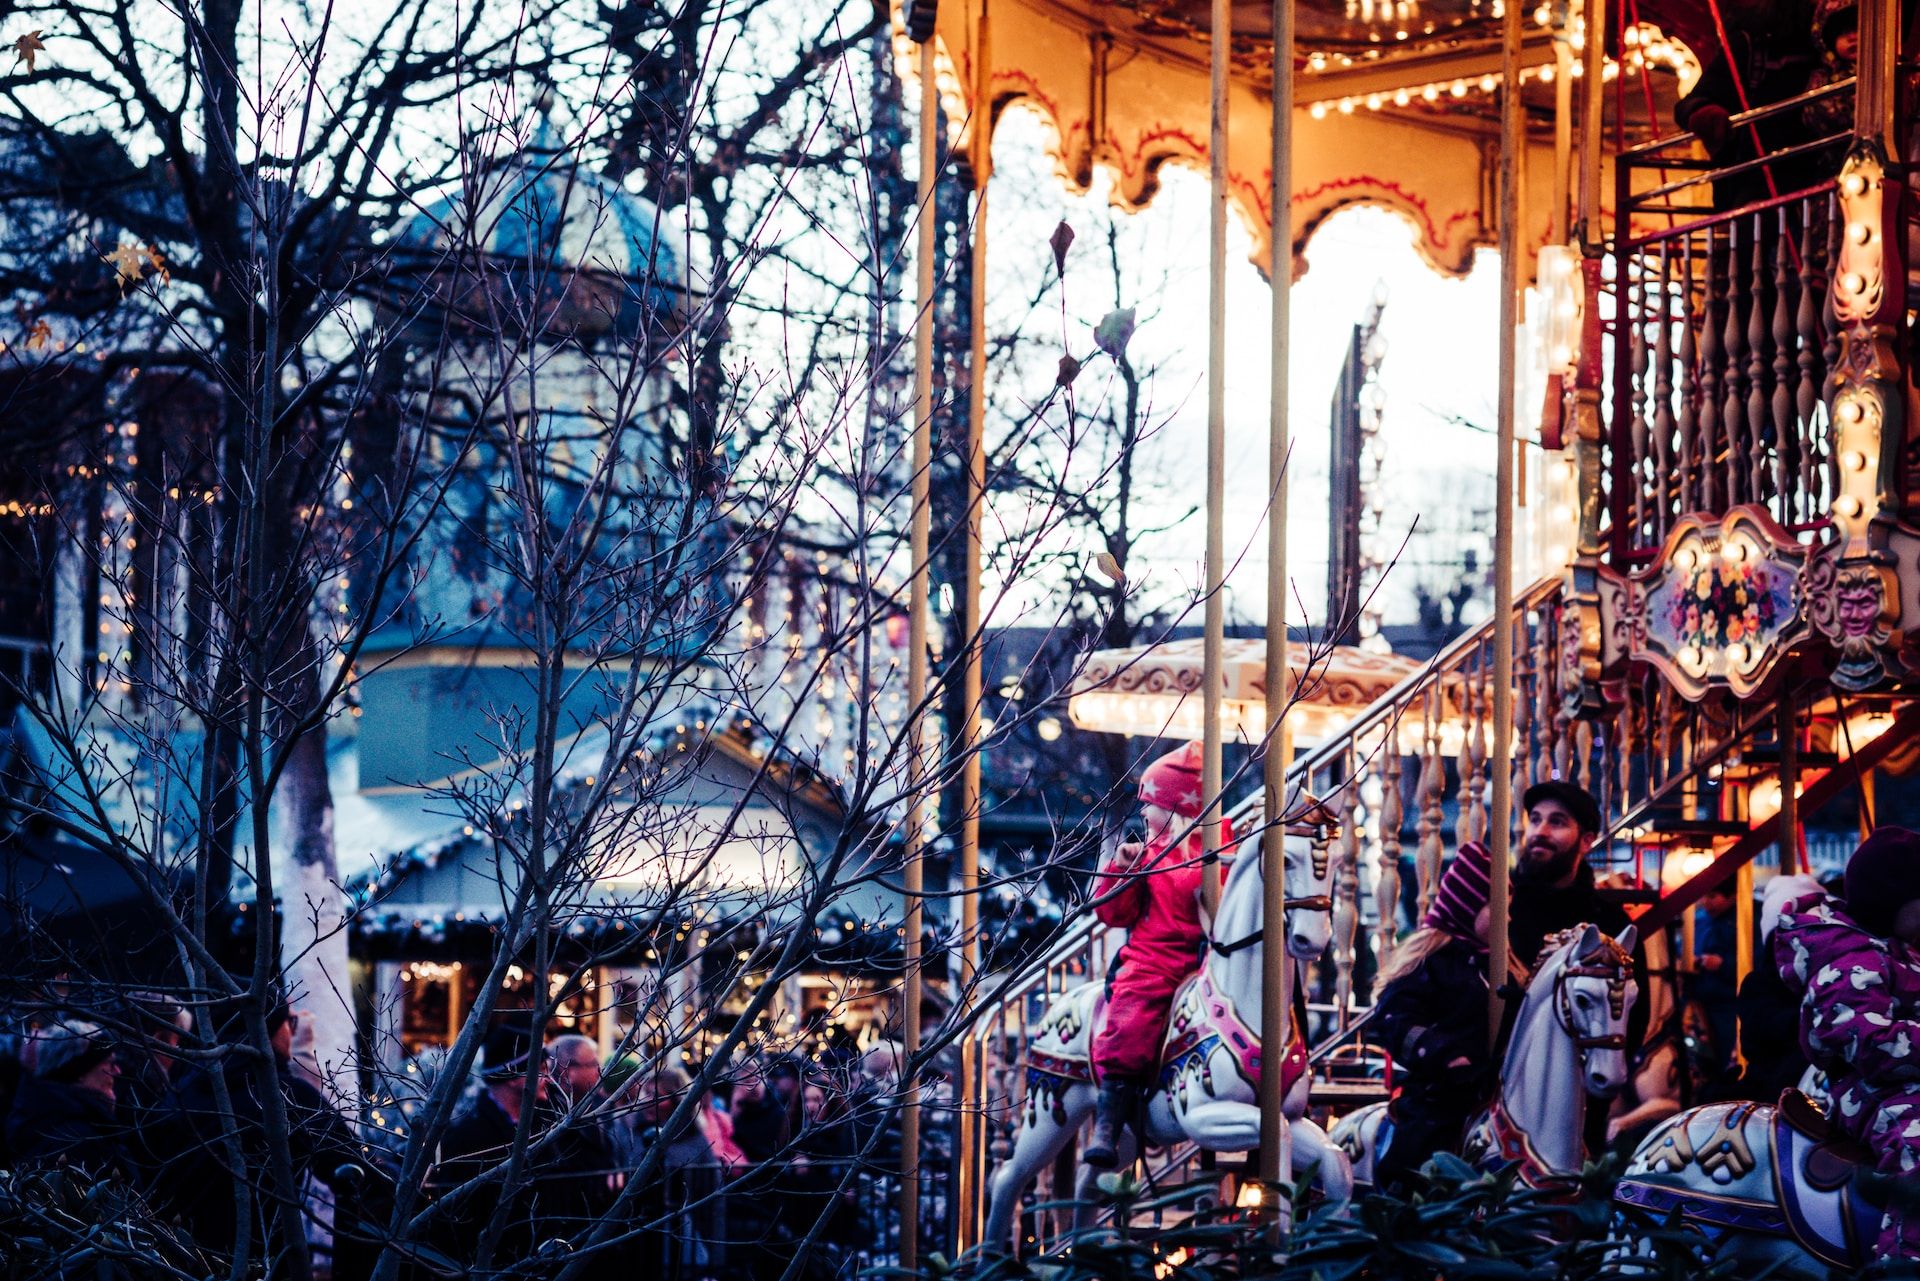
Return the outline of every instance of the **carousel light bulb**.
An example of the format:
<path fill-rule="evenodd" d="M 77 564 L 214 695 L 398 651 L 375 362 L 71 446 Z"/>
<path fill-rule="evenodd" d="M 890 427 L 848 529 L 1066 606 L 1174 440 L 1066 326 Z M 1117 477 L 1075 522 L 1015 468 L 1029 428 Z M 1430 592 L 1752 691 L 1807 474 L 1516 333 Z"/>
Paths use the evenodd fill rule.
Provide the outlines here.
<path fill-rule="evenodd" d="M 1866 282 L 1859 273 L 1847 273 L 1842 280 L 1842 288 L 1850 294 L 1858 294 L 1864 291 Z"/>
<path fill-rule="evenodd" d="M 1385 100 L 1383 95 L 1377 92 L 1369 94 L 1366 100 L 1366 104 L 1369 110 L 1379 110 L 1383 105 Z"/>
<path fill-rule="evenodd" d="M 1440 87 L 1436 84 L 1428 84 L 1422 88 L 1421 93 L 1423 99 L 1429 102 L 1437 101 L 1440 91 Z"/>
<path fill-rule="evenodd" d="M 1862 504 L 1858 498 L 1851 495 L 1844 495 L 1833 502 L 1833 511 L 1842 518 L 1850 519 L 1858 517 L 1862 510 Z"/>
<path fill-rule="evenodd" d="M 1341 99 L 1338 104 L 1338 110 L 1343 114 L 1352 114 L 1355 108 L 1355 100 L 1349 97 Z"/>
<path fill-rule="evenodd" d="M 1554 78 L 1555 70 L 1553 66 L 1549 65 L 1543 65 L 1539 70 L 1537 74 L 1539 79 L 1542 83 L 1551 83 Z"/>
<path fill-rule="evenodd" d="M 1864 452 L 1856 450 L 1850 450 L 1843 453 L 1842 458 L 1843 465 L 1849 470 L 1856 471 L 1864 470 L 1867 464 L 1867 460 Z"/>
<path fill-rule="evenodd" d="M 1849 423 L 1858 423 L 1864 420 L 1865 414 L 1865 409 L 1858 399 L 1850 397 L 1841 402 L 1839 406 L 1840 416 Z"/>
<path fill-rule="evenodd" d="M 1480 77 L 1479 86 L 1482 91 L 1490 93 L 1494 90 L 1498 83 L 1498 78 L 1492 74 L 1487 74 Z"/>
<path fill-rule="evenodd" d="M 1406 88 L 1401 88 L 1394 93 L 1393 98 L 1395 105 L 1403 107 L 1408 105 L 1411 100 L 1411 93 Z"/>
<path fill-rule="evenodd" d="M 1849 196 L 1860 196 L 1866 189 L 1866 180 L 1861 174 L 1850 174 L 1845 177 L 1842 182 L 1843 189 Z"/>
<path fill-rule="evenodd" d="M 1872 227 L 1863 222 L 1854 222 L 1849 225 L 1848 230 L 1849 237 L 1857 244 L 1864 245 L 1869 244 L 1873 237 Z"/>
<path fill-rule="evenodd" d="M 1452 96 L 1457 98 L 1465 96 L 1468 90 L 1467 83 L 1463 80 L 1455 80 L 1449 89 Z"/>
<path fill-rule="evenodd" d="M 1324 119 L 1328 113 L 1327 103 L 1323 102 L 1315 102 L 1310 105 L 1309 113 L 1312 119 L 1319 120 Z"/>

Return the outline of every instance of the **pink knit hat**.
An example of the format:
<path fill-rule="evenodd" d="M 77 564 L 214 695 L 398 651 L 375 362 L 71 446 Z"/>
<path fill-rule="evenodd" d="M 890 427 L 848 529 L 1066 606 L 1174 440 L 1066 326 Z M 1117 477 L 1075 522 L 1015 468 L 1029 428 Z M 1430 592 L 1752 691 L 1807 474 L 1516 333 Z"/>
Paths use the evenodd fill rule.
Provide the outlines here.
<path fill-rule="evenodd" d="M 1484 950 L 1486 944 L 1476 936 L 1475 924 L 1479 911 L 1489 904 L 1491 889 L 1491 857 L 1487 848 L 1476 841 L 1462 846 L 1441 872 L 1432 902 L 1421 923 L 1423 927 L 1434 928 Z"/>
<path fill-rule="evenodd" d="M 1202 786 L 1202 752 L 1200 743 L 1189 743 L 1156 760 L 1146 767 L 1140 782 L 1139 795 L 1141 803 L 1154 805 L 1186 818 L 1198 818 L 1205 804 Z"/>

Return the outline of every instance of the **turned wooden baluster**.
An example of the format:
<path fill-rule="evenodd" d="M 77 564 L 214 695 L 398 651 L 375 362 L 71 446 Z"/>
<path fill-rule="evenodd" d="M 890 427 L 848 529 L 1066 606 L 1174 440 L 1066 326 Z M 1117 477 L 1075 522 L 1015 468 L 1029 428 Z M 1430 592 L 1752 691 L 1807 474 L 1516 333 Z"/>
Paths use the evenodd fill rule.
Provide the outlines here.
<path fill-rule="evenodd" d="M 1630 389 L 1630 438 L 1632 453 L 1629 472 L 1633 489 L 1632 498 L 1633 528 L 1641 541 L 1658 542 L 1658 517 L 1648 518 L 1646 472 L 1649 456 L 1646 410 L 1647 406 L 1648 348 L 1646 330 L 1650 310 L 1647 266 L 1644 257 L 1630 259 L 1629 271 L 1637 276 L 1638 284 L 1628 291 L 1628 327 L 1631 370 Z"/>
<path fill-rule="evenodd" d="M 1483 691 L 1478 678 L 1478 671 L 1486 665 L 1491 657 L 1483 651 L 1476 656 L 1473 667 L 1464 673 L 1467 730 L 1458 767 L 1460 777 L 1455 832 L 1455 847 L 1484 838 L 1485 826 L 1480 790 L 1482 763 L 1485 759 L 1485 744 L 1482 732 Z"/>
<path fill-rule="evenodd" d="M 1819 197 L 1807 200 L 1802 208 L 1798 303 L 1795 317 L 1798 375 L 1796 391 L 1796 411 L 1798 422 L 1800 486 L 1805 496 L 1804 517 L 1810 519 L 1826 510 L 1820 472 L 1822 452 L 1817 426 L 1824 372 L 1820 349 L 1821 317 L 1820 263 L 1825 255 L 1820 253 L 1816 232 L 1822 220 L 1817 211 Z"/>
<path fill-rule="evenodd" d="M 1792 523 L 1802 514 L 1805 498 L 1798 486 L 1797 456 L 1801 450 L 1801 434 L 1796 423 L 1793 381 L 1796 372 L 1794 320 L 1796 306 L 1791 233 L 1787 206 L 1777 210 L 1774 261 L 1774 298 L 1772 336 L 1773 373 L 1772 412 L 1776 446 L 1775 465 L 1776 510 L 1783 523 Z"/>
<path fill-rule="evenodd" d="M 1697 318 L 1694 308 L 1695 262 L 1692 236 L 1682 241 L 1680 288 L 1676 301 L 1680 311 L 1678 361 L 1681 382 L 1678 418 L 1678 510 L 1683 513 L 1698 510 L 1700 454 L 1696 409 L 1698 398 L 1697 371 L 1697 350 L 1694 335 Z"/>
<path fill-rule="evenodd" d="M 1336 1007 L 1340 1026 L 1344 1027 L 1351 1004 L 1359 905 L 1358 861 L 1360 838 L 1356 816 L 1364 776 L 1356 768 L 1358 763 L 1350 747 L 1346 756 L 1347 778 L 1342 788 L 1339 806 L 1341 830 L 1335 850 L 1332 890 L 1332 945 L 1336 982 Z"/>
<path fill-rule="evenodd" d="M 1418 784 L 1419 815 L 1416 854 L 1416 873 L 1419 913 L 1423 916 L 1430 907 L 1441 868 L 1444 851 L 1443 830 L 1444 822 L 1445 759 L 1442 753 L 1441 728 L 1446 712 L 1443 682 L 1435 679 L 1429 687 L 1426 703 L 1426 721 L 1421 772 Z"/>
<path fill-rule="evenodd" d="M 1737 221 L 1728 227 L 1728 292 L 1723 337 L 1725 359 L 1722 412 L 1727 444 L 1726 497 L 1729 506 L 1747 500 L 1747 453 L 1755 446 L 1745 414 L 1747 399 L 1746 305 L 1750 283 L 1740 225 Z"/>
<path fill-rule="evenodd" d="M 1679 512 L 1674 505 L 1676 487 L 1672 473 L 1672 446 L 1674 437 L 1672 311 L 1672 251 L 1670 243 L 1663 243 L 1660 254 L 1660 271 L 1657 307 L 1653 309 L 1656 326 L 1656 338 L 1653 419 L 1653 443 L 1656 486 L 1656 509 L 1659 514 L 1659 523 L 1650 542 L 1663 539 Z"/>
<path fill-rule="evenodd" d="M 1593 785 L 1593 726 L 1589 720 L 1581 719 L 1574 722 L 1575 747 L 1574 752 L 1575 780 L 1582 788 L 1591 792 Z"/>
<path fill-rule="evenodd" d="M 1549 605 L 1535 633 L 1535 650 L 1533 662 L 1536 673 L 1533 690 L 1534 725 L 1538 749 L 1533 759 L 1532 780 L 1538 782 L 1553 777 L 1558 727 L 1555 715 L 1557 701 L 1554 676 L 1555 642 L 1561 614 L 1557 605 Z"/>
<path fill-rule="evenodd" d="M 1766 382 L 1772 367 L 1767 345 L 1771 336 L 1771 309 L 1767 306 L 1765 292 L 1772 279 L 1772 265 L 1768 258 L 1764 232 L 1765 212 L 1754 215 L 1750 228 L 1751 242 L 1749 279 L 1750 285 L 1747 334 L 1748 356 L 1748 392 L 1747 411 L 1748 435 L 1749 499 L 1755 502 L 1763 502 L 1771 475 L 1764 438 L 1768 434 L 1771 394 Z M 1783 442 L 1776 440 L 1773 447 L 1780 448 Z"/>
<path fill-rule="evenodd" d="M 1699 495 L 1699 510 L 1717 511 L 1726 495 L 1722 486 L 1719 462 L 1722 445 L 1720 422 L 1719 373 L 1721 356 L 1718 314 L 1723 301 L 1720 244 L 1722 233 L 1715 228 L 1709 232 L 1705 253 L 1706 292 L 1699 318 L 1699 360 L 1697 378 L 1698 384 L 1701 479 Z"/>
<path fill-rule="evenodd" d="M 1401 792 L 1402 766 L 1397 723 L 1389 729 L 1382 747 L 1382 797 L 1378 822 L 1378 864 L 1375 891 L 1375 903 L 1377 919 L 1375 956 L 1377 967 L 1385 967 L 1397 941 L 1397 922 L 1401 888 L 1401 830 L 1404 814 Z"/>

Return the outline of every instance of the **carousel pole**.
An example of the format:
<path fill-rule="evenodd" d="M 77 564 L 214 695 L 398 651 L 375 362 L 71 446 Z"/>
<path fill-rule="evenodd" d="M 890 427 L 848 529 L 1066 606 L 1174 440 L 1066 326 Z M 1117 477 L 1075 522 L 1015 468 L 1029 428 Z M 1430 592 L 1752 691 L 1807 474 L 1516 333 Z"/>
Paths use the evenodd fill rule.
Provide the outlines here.
<path fill-rule="evenodd" d="M 1513 626 L 1514 484 L 1516 438 L 1515 412 L 1516 338 L 1520 251 L 1518 171 L 1519 152 L 1524 143 L 1519 71 L 1522 5 L 1510 1 L 1504 6 L 1502 54 L 1499 241 L 1500 273 L 1498 424 L 1493 626 L 1494 672 L 1490 813 L 1491 861 L 1489 964 L 1490 1036 L 1497 1041 L 1503 1013 L 1501 990 L 1507 983 L 1509 961 L 1508 900 L 1512 799 Z"/>
<path fill-rule="evenodd" d="M 1585 0 L 1582 57 L 1582 104 L 1579 130 L 1580 150 L 1576 227 L 1583 251 L 1590 255 L 1599 254 L 1603 230 L 1600 225 L 1601 142 L 1604 125 L 1604 65 L 1605 0 Z"/>
<path fill-rule="evenodd" d="M 1205 596 L 1204 600 L 1202 788 L 1205 806 L 1202 819 L 1203 899 L 1208 919 L 1216 917 L 1220 893 L 1219 856 L 1221 841 L 1223 643 L 1224 633 L 1224 558 L 1226 224 L 1228 191 L 1228 59 L 1231 43 L 1231 11 L 1229 0 L 1212 0 L 1210 36 L 1210 221 Z"/>
<path fill-rule="evenodd" d="M 919 45 L 920 116 L 919 133 L 917 284 L 911 490 L 908 703 L 909 712 L 908 793 L 903 884 L 904 920 L 902 1007 L 902 1043 L 899 1220 L 899 1267 L 909 1272 L 917 1268 L 919 1115 L 917 1073 L 912 1066 L 919 1049 L 922 989 L 921 956 L 923 866 L 928 745 L 925 700 L 928 677 L 930 489 L 935 231 L 935 184 L 937 179 L 938 103 L 934 44 L 930 30 Z"/>
<path fill-rule="evenodd" d="M 958 1004 L 962 1010 L 970 1008 L 980 959 L 978 898 L 981 789 L 981 727 L 983 623 L 981 613 L 983 560 L 982 528 L 986 481 L 985 472 L 987 219 L 991 153 L 992 116 L 988 5 L 981 0 L 973 39 L 974 81 L 969 136 L 970 165 L 976 189 L 971 242 L 970 338 L 965 567 L 962 612 L 968 633 L 963 654 L 963 714 L 959 875 L 962 951 Z M 980 1069 L 975 1038 L 961 1038 L 961 1108 L 957 1120 L 959 1131 L 958 1204 L 964 1213 L 975 1203 L 976 1155 L 981 1120 L 971 1105 L 975 1078 Z M 971 1236 L 973 1224 L 962 1223 L 962 1242 Z"/>
<path fill-rule="evenodd" d="M 1261 1124 L 1260 1171 L 1264 1198 L 1290 1170 L 1290 1127 L 1284 1116 L 1284 1088 L 1280 1069 L 1290 1037 L 1292 979 L 1285 941 L 1285 858 L 1286 776 L 1290 763 L 1285 718 L 1289 695 L 1287 597 L 1289 412 L 1290 290 L 1292 278 L 1291 163 L 1294 45 L 1292 0 L 1272 0 L 1272 63 L 1269 272 L 1271 291 L 1268 562 L 1265 684 L 1269 709 L 1263 765 L 1265 831 L 1261 842 L 1264 863 L 1262 1041 L 1273 1050 L 1264 1054 L 1259 1094 Z M 1268 1224 L 1277 1236 L 1284 1224 L 1276 1213 Z"/>

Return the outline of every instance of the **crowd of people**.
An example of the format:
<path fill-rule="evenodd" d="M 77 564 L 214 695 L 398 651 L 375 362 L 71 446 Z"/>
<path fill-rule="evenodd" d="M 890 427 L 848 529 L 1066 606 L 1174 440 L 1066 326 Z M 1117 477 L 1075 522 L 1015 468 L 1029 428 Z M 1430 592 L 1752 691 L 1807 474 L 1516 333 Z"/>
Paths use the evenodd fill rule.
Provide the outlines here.
<path fill-rule="evenodd" d="M 428 1211 L 410 1247 L 406 1275 L 545 1274 L 574 1259 L 586 1278 L 642 1270 L 685 1281 L 739 1274 L 766 1281 L 847 1276 L 897 1250 L 898 1046 L 882 1040 L 855 1057 L 742 1057 L 696 1094 L 694 1075 L 670 1060 L 603 1062 L 595 1039 L 573 1033 L 537 1038 L 523 1015 L 489 1027 L 459 1106 L 427 1154 L 407 1215 Z M 214 1009 L 215 1048 L 192 1036 L 193 1013 L 162 994 L 139 994 L 89 1018 L 56 1006 L 16 1012 L 0 1050 L 0 1168 L 67 1172 L 127 1192 L 130 1207 L 215 1266 L 238 1249 L 273 1262 L 304 1252 L 320 1276 L 365 1276 L 390 1228 L 408 1146 L 384 1116 L 367 1125 L 334 1107 L 294 1054 L 300 1015 L 282 1003 L 265 1018 L 272 1063 L 262 1064 L 242 1011 Z M 922 1135 L 923 1194 L 943 1195 L 943 1112 L 928 1108 Z M 271 1215 L 272 1205 L 298 1206 L 293 1215 Z M 268 1276 L 296 1270 L 269 1261 Z"/>

